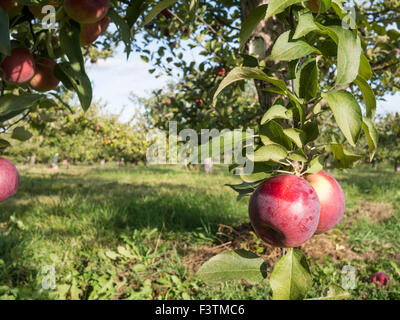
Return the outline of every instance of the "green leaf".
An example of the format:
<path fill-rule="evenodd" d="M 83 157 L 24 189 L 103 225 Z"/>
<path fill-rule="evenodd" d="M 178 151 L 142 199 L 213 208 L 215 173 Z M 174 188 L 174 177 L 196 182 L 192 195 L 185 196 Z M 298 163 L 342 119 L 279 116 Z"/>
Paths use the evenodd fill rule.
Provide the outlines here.
<path fill-rule="evenodd" d="M 244 182 L 249 183 L 255 183 L 255 182 L 263 180 L 270 177 L 271 176 L 272 168 L 264 163 L 259 162 L 255 162 L 254 165 L 253 172 L 250 174 L 241 174 L 240 177 Z"/>
<path fill-rule="evenodd" d="M 57 65 L 55 69 L 55 74 L 63 83 L 68 89 L 73 88 L 77 93 L 83 109 L 88 110 L 91 104 L 93 95 L 91 82 L 85 71 L 84 61 L 81 47 L 80 46 L 80 25 L 72 20 L 70 20 L 69 23 L 65 23 L 61 28 L 60 33 L 60 41 L 61 47 L 66 54 L 69 60 L 69 63 L 64 62 Z"/>
<path fill-rule="evenodd" d="M 246 20 L 243 22 L 239 36 L 241 49 L 242 48 L 243 48 L 247 41 L 250 37 L 253 31 L 265 16 L 268 6 L 269 5 L 265 4 L 255 8 L 248 16 Z"/>
<path fill-rule="evenodd" d="M 0 53 L 4 54 L 6 56 L 10 55 L 11 49 L 10 37 L 9 26 L 9 18 L 7 12 L 5 12 L 0 6 Z"/>
<path fill-rule="evenodd" d="M 270 278 L 270 284 L 273 291 L 273 300 L 300 300 L 305 297 L 311 286 L 311 273 L 305 256 L 301 251 L 294 249 L 289 249 L 286 255 L 281 258 L 276 262 Z"/>
<path fill-rule="evenodd" d="M 14 139 L 21 141 L 23 141 L 23 142 L 28 140 L 32 137 L 32 133 L 31 133 L 23 127 L 16 127 L 13 131 L 11 138 Z"/>
<path fill-rule="evenodd" d="M 217 96 L 228 86 L 233 83 L 238 81 L 245 80 L 253 80 L 253 79 L 265 81 L 272 84 L 277 87 L 286 92 L 287 88 L 285 82 L 277 78 L 271 77 L 266 74 L 261 70 L 257 68 L 245 67 L 236 67 L 222 80 L 217 90 L 214 95 L 213 102 L 215 106 Z"/>
<path fill-rule="evenodd" d="M 344 150 L 344 146 L 341 144 L 331 144 L 330 147 L 333 153 L 334 157 L 334 163 L 335 168 L 343 169 L 348 168 L 352 168 L 356 162 L 360 160 L 363 156 L 353 154 Z"/>
<path fill-rule="evenodd" d="M 136 22 L 140 15 L 145 11 L 147 2 L 146 0 L 136 0 L 130 2 L 127 11 L 125 19 L 126 20 L 129 27 L 131 29 Z"/>
<path fill-rule="evenodd" d="M 255 162 L 266 162 L 268 161 L 279 162 L 287 157 L 288 152 L 285 148 L 280 145 L 276 144 L 268 144 L 270 145 L 263 146 L 256 150 L 253 155 L 251 160 Z"/>
<path fill-rule="evenodd" d="M 363 124 L 362 126 L 365 133 L 369 148 L 370 156 L 370 160 L 372 160 L 375 154 L 376 148 L 377 150 L 379 136 L 377 131 L 372 120 L 370 118 L 364 117 L 363 118 Z"/>
<path fill-rule="evenodd" d="M 177 2 L 177 0 L 162 0 L 152 7 L 152 8 L 147 14 L 144 19 L 142 23 L 142 27 L 143 26 L 147 24 L 151 21 L 162 11 L 167 8 L 171 6 Z"/>
<path fill-rule="evenodd" d="M 260 127 L 260 135 L 262 142 L 266 145 L 275 143 L 280 145 L 284 147 L 286 149 L 291 149 L 292 145 L 291 141 L 285 133 L 283 129 L 278 123 L 273 120 L 271 120 L 264 125 Z"/>
<path fill-rule="evenodd" d="M 319 137 L 319 132 L 318 121 L 316 120 L 310 120 L 303 124 L 303 126 L 302 129 L 305 134 L 304 145 L 305 145 L 315 140 Z"/>
<path fill-rule="evenodd" d="M 367 57 L 363 54 L 362 54 L 360 58 L 359 76 L 360 76 L 366 80 L 370 80 L 372 77 L 374 75 Z"/>
<path fill-rule="evenodd" d="M 268 9 L 266 15 L 266 19 L 267 19 L 273 16 L 282 12 L 287 8 L 292 5 L 296 3 L 302 2 L 302 0 L 270 0 L 269 3 Z"/>
<path fill-rule="evenodd" d="M 290 61 L 293 60 L 298 59 L 313 53 L 319 53 L 318 49 L 314 48 L 306 42 L 302 40 L 294 40 L 290 39 L 290 35 L 291 31 L 288 31 L 279 36 L 279 37 L 276 41 L 272 49 L 271 55 L 267 58 L 270 60 Z"/>
<path fill-rule="evenodd" d="M 337 285 L 333 284 L 329 287 L 329 289 L 327 295 L 323 297 L 308 299 L 306 300 L 344 300 L 350 297 L 350 293 L 345 290 L 341 287 Z"/>
<path fill-rule="evenodd" d="M 307 162 L 307 160 L 308 160 L 306 155 L 302 149 L 297 149 L 299 150 L 296 150 L 287 156 L 289 160 L 297 161 L 302 162 Z"/>
<path fill-rule="evenodd" d="M 109 17 L 114 23 L 117 27 L 120 37 L 124 43 L 126 52 L 128 59 L 132 50 L 131 46 L 132 42 L 131 35 L 131 31 L 129 26 L 127 22 L 112 8 L 110 8 L 108 12 Z"/>
<path fill-rule="evenodd" d="M 315 58 L 311 58 L 302 64 L 296 73 L 296 77 L 294 81 L 294 87 L 296 94 L 299 98 L 303 98 L 309 100 L 316 97 L 319 87 L 318 77 L 319 75 L 317 61 Z"/>
<path fill-rule="evenodd" d="M 295 143 L 297 147 L 302 148 L 306 139 L 305 134 L 302 130 L 294 128 L 287 128 L 289 129 L 284 129 L 284 133 L 289 139 Z"/>
<path fill-rule="evenodd" d="M 371 118 L 375 115 L 377 102 L 376 99 L 375 95 L 372 89 L 368 83 L 364 78 L 359 75 L 356 79 L 355 82 L 361 91 L 363 96 L 366 108 L 366 113 L 367 117 Z"/>
<path fill-rule="evenodd" d="M 362 114 L 361 109 L 357 101 L 352 94 L 344 90 L 340 90 L 338 91 L 331 91 L 327 93 L 323 94 L 323 96 L 326 100 L 329 106 L 333 112 L 336 122 L 346 138 L 349 143 L 354 147 L 359 138 L 362 126 Z"/>
<path fill-rule="evenodd" d="M 350 30 L 346 29 L 341 26 L 330 26 L 326 27 L 322 26 L 324 30 L 329 30 L 328 33 L 332 38 L 338 45 L 337 70 L 337 74 L 336 85 L 338 86 L 345 85 L 354 81 L 359 73 L 360 63 L 362 50 L 360 38 L 356 35 Z"/>
<path fill-rule="evenodd" d="M 314 24 L 314 19 L 313 15 L 310 11 L 306 10 L 299 12 L 299 20 L 294 36 L 293 34 L 293 39 L 298 39 L 306 35 L 311 32 L 319 29 L 315 23 Z"/>
<path fill-rule="evenodd" d="M 13 115 L 14 116 L 31 107 L 38 101 L 44 97 L 43 95 L 36 94 L 22 95 L 18 95 L 20 96 L 8 94 L 0 97 L 0 122 L 7 120 L 9 115 Z"/>
<path fill-rule="evenodd" d="M 261 125 L 262 125 L 271 120 L 276 119 L 288 119 L 288 117 L 286 113 L 287 112 L 287 108 L 281 105 L 275 105 L 268 109 L 268 110 L 264 115 L 261 121 Z"/>
<path fill-rule="evenodd" d="M 200 268 L 196 274 L 200 279 L 208 283 L 215 283 L 236 280 L 244 280 L 250 283 L 255 284 L 262 282 L 266 277 L 266 265 L 263 259 L 251 252 L 240 249 L 239 250 L 229 251 L 218 255 L 212 258 L 200 267 Z"/>
<path fill-rule="evenodd" d="M 308 168 L 306 172 L 307 173 L 312 174 L 320 172 L 324 168 L 322 158 L 324 156 L 319 156 L 317 157 L 316 157 L 310 161 Z"/>

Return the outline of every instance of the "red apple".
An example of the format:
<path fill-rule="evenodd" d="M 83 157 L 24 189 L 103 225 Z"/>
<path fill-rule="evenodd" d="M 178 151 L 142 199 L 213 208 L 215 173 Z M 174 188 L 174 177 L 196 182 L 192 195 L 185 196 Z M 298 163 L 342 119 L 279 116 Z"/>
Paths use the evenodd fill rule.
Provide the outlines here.
<path fill-rule="evenodd" d="M 345 207 L 345 199 L 343 191 L 338 182 L 330 175 L 323 171 L 316 174 L 308 174 L 305 178 L 315 190 L 320 201 L 320 217 L 318 227 L 316 233 L 322 233 L 334 228 L 341 219 L 343 215 Z"/>
<path fill-rule="evenodd" d="M 386 274 L 382 272 L 378 272 L 374 274 L 371 279 L 372 282 L 377 285 L 386 285 L 390 283 L 391 283 L 391 281 L 390 277 Z"/>
<path fill-rule="evenodd" d="M 110 5 L 110 0 L 64 0 L 64 9 L 70 18 L 80 23 L 87 24 L 94 23 L 99 21 L 103 19 L 106 15 L 109 9 Z"/>
<path fill-rule="evenodd" d="M 295 247 L 299 246 L 311 238 L 317 229 L 320 212 L 320 205 L 317 194 L 307 181 L 297 176 L 288 174 L 273 177 L 262 183 L 255 191 L 250 199 L 249 212 L 251 223 L 257 235 L 264 241 L 274 246 L 283 247 Z"/>
<path fill-rule="evenodd" d="M 216 73 L 218 76 L 225 77 L 226 73 L 226 69 L 223 67 L 219 67 L 218 69 L 217 67 Z"/>
<path fill-rule="evenodd" d="M 91 44 L 96 41 L 99 36 L 106 31 L 110 22 L 110 18 L 106 16 L 101 20 L 97 22 L 90 24 L 81 24 L 80 41 L 82 46 L 90 45 Z"/>
<path fill-rule="evenodd" d="M 19 175 L 17 170 L 13 163 L 8 160 L 4 158 L 0 158 L 0 203 L 7 199 L 13 196 L 17 191 L 19 183 Z"/>
<path fill-rule="evenodd" d="M 9 83 L 20 84 L 27 82 L 34 76 L 35 70 L 35 65 L 34 60 L 30 52 L 27 48 L 22 47 L 18 47 L 11 50 L 11 55 L 6 57 L 3 61 L 0 66 L 1 71 L 4 75 L 4 79 Z"/>
<path fill-rule="evenodd" d="M 204 102 L 203 99 L 199 98 L 198 97 L 195 101 L 195 102 L 197 105 L 201 105 L 205 103 Z"/>
<path fill-rule="evenodd" d="M 39 92 L 44 92 L 48 91 L 53 90 L 59 85 L 60 81 L 54 74 L 54 69 L 56 65 L 56 62 L 45 58 L 38 58 L 36 61 L 36 71 L 34 77 L 30 81 L 30 87 Z"/>

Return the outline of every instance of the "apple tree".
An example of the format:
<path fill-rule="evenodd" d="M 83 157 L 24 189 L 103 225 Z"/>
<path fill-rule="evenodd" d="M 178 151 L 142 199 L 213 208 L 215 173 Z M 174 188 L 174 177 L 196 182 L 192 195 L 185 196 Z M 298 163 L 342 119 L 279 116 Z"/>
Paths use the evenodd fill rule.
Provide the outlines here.
<path fill-rule="evenodd" d="M 322 203 L 320 194 L 308 185 L 316 185 L 323 167 L 321 159 L 328 153 L 333 155 L 335 168 L 352 167 L 363 156 L 353 152 L 362 135 L 368 141 L 369 153 L 373 157 L 378 141 L 374 120 L 377 98 L 398 87 L 398 30 L 384 27 L 398 22 L 398 1 L 377 0 L 360 4 L 339 0 L 259 0 L 189 1 L 167 0 L 158 1 L 74 0 L 55 1 L 43 0 L 0 1 L 0 67 L 2 74 L 0 104 L 0 121 L 4 132 L 11 130 L 16 124 L 28 118 L 30 113 L 62 103 L 67 110 L 69 105 L 62 99 L 63 93 L 75 92 L 84 110 L 88 110 L 92 102 L 92 86 L 85 70 L 85 61 L 109 57 L 120 42 L 124 44 L 127 57 L 134 51 L 140 52 L 142 59 L 153 63 L 152 73 L 161 72 L 185 79 L 165 94 L 159 94 L 154 98 L 159 104 L 150 113 L 161 127 L 163 115 L 172 112 L 174 119 L 186 120 L 188 125 L 197 129 L 217 118 L 214 123 L 219 127 L 255 128 L 255 152 L 248 157 L 255 169 L 251 175 L 242 175 L 243 183 L 232 187 L 241 196 L 253 194 L 256 204 L 253 214 L 262 218 L 260 212 L 262 197 L 272 196 L 270 187 L 271 179 L 278 179 L 279 190 L 297 186 L 296 204 L 310 203 L 313 215 L 306 217 L 307 206 L 299 208 L 307 220 L 307 235 L 294 241 L 270 241 L 268 236 L 282 230 L 267 229 L 262 240 L 285 248 L 270 277 L 274 299 L 303 299 L 310 288 L 311 274 L 304 254 L 295 248 L 316 232 Z M 243 279 L 253 282 L 266 279 L 265 266 L 261 258 L 251 252 L 235 251 L 213 258 L 200 269 L 198 275 L 209 282 Z M 323 131 L 322 120 L 334 122 L 338 129 L 322 145 L 316 142 Z M 346 297 L 342 289 L 334 285 L 326 298 Z M 256 93 L 258 102 L 248 106 L 242 106 Z M 186 52 L 194 52 L 201 60 L 190 61 Z M 339 196 L 341 188 L 325 176 Z M 349 14 L 344 4 L 351 4 L 354 10 Z M 293 211 L 289 209 L 278 214 L 284 216 Z M 259 222 L 271 227 L 272 220 Z M 8 146 L 7 141 L 1 140 L 1 146 Z M 343 209 L 334 207 L 339 216 Z M 111 22 L 116 28 L 108 28 Z M 255 229 L 261 225 L 254 222 Z"/>

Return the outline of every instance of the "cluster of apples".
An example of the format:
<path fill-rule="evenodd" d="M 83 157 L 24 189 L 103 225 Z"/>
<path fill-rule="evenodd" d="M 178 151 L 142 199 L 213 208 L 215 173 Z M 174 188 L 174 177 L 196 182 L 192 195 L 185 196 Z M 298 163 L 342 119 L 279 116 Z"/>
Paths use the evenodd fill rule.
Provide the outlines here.
<path fill-rule="evenodd" d="M 313 174 L 309 174 L 302 177 L 289 174 L 282 174 L 271 178 L 262 183 L 255 191 L 250 199 L 249 210 L 250 221 L 258 237 L 271 245 L 279 247 L 297 247 L 309 240 L 315 234 L 327 232 L 333 228 L 342 218 L 345 207 L 345 199 L 343 191 L 338 182 L 330 175 L 323 171 Z"/>
<path fill-rule="evenodd" d="M 34 57 L 28 48 L 20 46 L 12 49 L 10 55 L 6 57 L 0 65 L 0 71 L 5 81 L 9 83 L 18 85 L 28 83 L 31 88 L 39 92 L 44 92 L 56 89 L 60 82 L 54 74 L 54 70 L 56 62 L 46 57 L 36 56 Z M 81 26 L 80 39 L 81 46 L 91 45 L 108 27 L 110 20 L 107 15 L 110 5 L 110 0 L 64 0 L 63 5 L 65 11 L 70 18 L 80 23 Z M 7 12 L 11 19 L 20 12 L 23 6 L 14 1 L 8 0 L 0 0 L 0 7 Z M 46 13 L 42 13 L 42 6 L 27 6 L 34 16 L 40 19 L 44 17 Z M 59 1 L 50 1 L 49 5 L 57 6 Z"/>
<path fill-rule="evenodd" d="M 16 193 L 18 188 L 19 182 L 19 175 L 17 170 L 13 163 L 7 159 L 4 158 L 0 158 L 0 203 L 11 197 Z"/>

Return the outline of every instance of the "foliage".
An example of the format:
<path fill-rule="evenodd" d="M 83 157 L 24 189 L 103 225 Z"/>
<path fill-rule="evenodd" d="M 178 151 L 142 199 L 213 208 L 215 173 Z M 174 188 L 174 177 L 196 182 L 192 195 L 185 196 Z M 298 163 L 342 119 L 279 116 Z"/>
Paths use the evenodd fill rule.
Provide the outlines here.
<path fill-rule="evenodd" d="M 41 110 L 30 114 L 30 131 L 33 136 L 24 142 L 12 142 L 12 148 L 7 149 L 5 154 L 21 162 L 25 162 L 34 154 L 38 163 L 48 163 L 57 152 L 61 160 L 65 159 L 74 163 L 89 163 L 98 162 L 102 159 L 109 161 L 122 159 L 126 162 L 137 163 L 145 161 L 147 147 L 146 134 L 146 128 L 142 120 L 136 116 L 127 123 L 122 123 L 119 119 L 119 115 L 109 115 L 104 113 L 104 107 L 94 104 L 88 112 L 84 112 L 80 107 L 72 107 L 73 113 L 61 107 L 51 110 Z M 23 129 L 25 127 L 16 127 Z"/>

